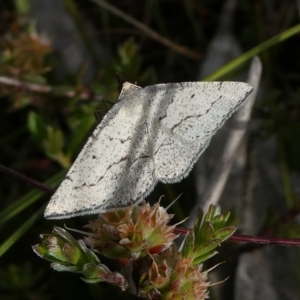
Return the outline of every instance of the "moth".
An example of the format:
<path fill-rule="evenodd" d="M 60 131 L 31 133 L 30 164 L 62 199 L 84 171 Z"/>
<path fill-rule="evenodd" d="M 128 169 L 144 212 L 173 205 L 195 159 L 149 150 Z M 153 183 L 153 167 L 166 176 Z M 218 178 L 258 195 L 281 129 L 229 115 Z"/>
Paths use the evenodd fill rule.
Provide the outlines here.
<path fill-rule="evenodd" d="M 125 82 L 117 103 L 113 106 L 93 132 L 64 179 L 52 197 L 45 211 L 45 217 L 51 219 L 58 219 L 103 212 L 140 203 L 154 188 L 158 181 L 165 183 L 173 183 L 178 182 L 188 175 L 197 160 L 209 144 L 212 137 L 228 118 L 243 104 L 253 88 L 245 82 L 194 82 L 172 83 L 151 85 L 144 88 Z"/>

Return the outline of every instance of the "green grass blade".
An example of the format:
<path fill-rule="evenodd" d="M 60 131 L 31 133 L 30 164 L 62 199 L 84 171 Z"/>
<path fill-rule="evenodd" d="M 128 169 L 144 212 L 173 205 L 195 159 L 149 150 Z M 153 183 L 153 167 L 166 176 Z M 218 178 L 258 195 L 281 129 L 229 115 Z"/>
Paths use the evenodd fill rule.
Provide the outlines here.
<path fill-rule="evenodd" d="M 43 214 L 46 205 L 44 205 L 34 214 L 28 220 L 23 223 L 23 225 L 18 228 L 9 238 L 0 245 L 0 258 L 17 240 L 21 237 L 22 237 L 25 232 L 29 229 L 40 219 Z"/>
<path fill-rule="evenodd" d="M 300 24 L 297 25 L 271 38 L 246 52 L 242 55 L 233 60 L 219 69 L 202 80 L 205 81 L 209 81 L 220 80 L 220 78 L 231 72 L 239 67 L 244 63 L 260 53 L 274 46 L 275 46 L 289 38 L 299 33 L 300 33 Z"/>
<path fill-rule="evenodd" d="M 39 199 L 40 197 L 44 195 L 44 192 L 35 190 L 28 193 L 28 194 L 24 196 L 2 211 L 0 213 L 0 225 L 1 225 L 19 213 Z M 65 170 L 58 173 L 54 176 L 45 182 L 45 186 L 46 185 L 50 187 L 56 187 L 62 180 L 66 172 Z"/>

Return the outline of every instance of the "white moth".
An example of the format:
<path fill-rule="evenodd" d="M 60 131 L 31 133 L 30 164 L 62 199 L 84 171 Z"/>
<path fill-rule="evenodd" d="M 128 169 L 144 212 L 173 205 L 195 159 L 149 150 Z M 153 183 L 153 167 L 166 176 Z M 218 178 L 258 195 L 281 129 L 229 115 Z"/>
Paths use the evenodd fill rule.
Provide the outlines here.
<path fill-rule="evenodd" d="M 158 182 L 169 183 L 179 182 L 188 175 L 196 161 L 210 143 L 211 138 L 215 133 L 230 116 L 245 100 L 252 91 L 252 86 L 242 82 L 193 82 L 158 84 L 142 88 L 125 82 L 118 101 L 106 115 L 97 127 L 80 153 L 63 181 L 52 197 L 45 211 L 45 217 L 51 219 L 58 219 L 89 214 L 95 214 L 140 203 L 153 189 Z"/>

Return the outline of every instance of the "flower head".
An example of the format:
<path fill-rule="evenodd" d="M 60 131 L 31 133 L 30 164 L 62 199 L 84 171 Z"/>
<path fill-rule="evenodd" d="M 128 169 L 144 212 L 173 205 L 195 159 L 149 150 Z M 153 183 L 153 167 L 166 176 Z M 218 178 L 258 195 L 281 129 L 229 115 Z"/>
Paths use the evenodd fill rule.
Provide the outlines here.
<path fill-rule="evenodd" d="M 208 297 L 208 290 L 209 282 L 207 282 L 207 272 L 201 272 L 202 268 L 202 265 L 193 265 L 193 258 L 184 258 L 178 251 L 175 245 L 174 245 L 161 255 L 153 255 L 152 263 L 147 272 L 142 278 L 140 283 L 142 294 L 151 295 L 151 299 L 170 299 L 201 300 Z"/>
<path fill-rule="evenodd" d="M 175 225 L 172 226 L 166 225 L 173 216 L 168 214 L 164 208 L 157 203 L 152 206 L 148 204 L 144 203 L 142 205 L 100 214 L 97 220 L 87 225 L 93 232 L 88 234 L 89 237 L 84 240 L 85 244 L 92 246 L 92 248 L 111 258 L 118 258 L 126 263 L 130 259 L 135 259 L 150 254 L 160 253 L 169 247 L 177 236 L 173 232 Z"/>

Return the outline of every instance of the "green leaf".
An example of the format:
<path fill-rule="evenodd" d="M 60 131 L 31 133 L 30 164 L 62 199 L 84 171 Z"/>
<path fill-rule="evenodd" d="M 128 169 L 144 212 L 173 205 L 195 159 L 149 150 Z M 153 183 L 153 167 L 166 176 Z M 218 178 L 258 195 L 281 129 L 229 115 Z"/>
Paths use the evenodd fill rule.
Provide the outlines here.
<path fill-rule="evenodd" d="M 222 242 L 229 238 L 236 230 L 236 228 L 232 226 L 227 226 L 229 227 L 225 227 L 219 230 L 214 233 L 214 238 L 217 238 L 222 240 Z"/>
<path fill-rule="evenodd" d="M 220 205 L 216 204 L 218 205 L 212 206 L 212 212 L 211 219 L 213 219 L 220 215 L 221 213 L 221 209 Z"/>
<path fill-rule="evenodd" d="M 57 236 L 59 236 L 61 238 L 65 241 L 76 245 L 77 241 L 68 231 L 63 228 L 56 226 L 55 225 L 52 231 L 52 235 Z"/>
<path fill-rule="evenodd" d="M 196 249 L 195 250 L 195 256 L 196 258 L 200 256 L 202 256 L 210 252 L 214 249 L 219 246 L 219 244 L 223 241 L 220 239 L 215 239 L 213 240 L 208 242 L 200 247 Z"/>
<path fill-rule="evenodd" d="M 223 214 L 221 214 L 217 216 L 211 220 L 211 222 L 213 226 L 215 231 L 216 231 L 223 228 L 226 224 L 226 221 Z"/>
<path fill-rule="evenodd" d="M 197 248 L 205 243 L 209 241 L 213 238 L 214 231 L 213 227 L 209 222 L 205 222 L 198 231 L 195 231 L 195 247 Z"/>
<path fill-rule="evenodd" d="M 217 251 L 213 251 L 198 257 L 193 260 L 193 265 L 197 265 L 209 259 L 219 253 Z"/>
<path fill-rule="evenodd" d="M 197 217 L 194 223 L 194 231 L 197 232 L 200 230 L 203 218 L 203 216 L 204 214 L 202 209 L 200 207 L 197 212 Z"/>
<path fill-rule="evenodd" d="M 88 260 L 88 261 L 93 263 L 98 264 L 100 263 L 100 260 L 99 259 L 93 251 L 88 248 L 87 247 L 82 240 L 79 240 L 77 241 L 79 246 L 84 253 L 85 253 Z"/>
<path fill-rule="evenodd" d="M 42 76 L 38 74 L 23 74 L 22 77 L 22 79 L 31 83 L 40 84 L 46 84 L 47 82 L 47 80 Z"/>
<path fill-rule="evenodd" d="M 106 280 L 100 276 L 99 275 L 99 271 L 97 265 L 92 263 L 89 263 L 85 265 L 84 264 L 82 272 L 85 277 L 83 280 L 90 283 L 92 282 L 93 283 L 102 282 Z"/>
<path fill-rule="evenodd" d="M 62 131 L 59 129 L 54 129 L 51 127 L 49 127 L 48 132 L 48 140 L 46 145 L 45 146 L 45 147 L 49 153 L 54 154 L 61 153 L 64 145 L 64 137 Z"/>
<path fill-rule="evenodd" d="M 78 273 L 79 271 L 77 266 L 72 266 L 64 265 L 60 263 L 52 263 L 51 266 L 53 269 L 60 272 L 65 271 L 70 272 L 74 272 Z"/>
<path fill-rule="evenodd" d="M 223 214 L 225 223 L 227 223 L 231 214 L 229 211 L 227 212 L 226 212 Z"/>
<path fill-rule="evenodd" d="M 82 141 L 86 138 L 87 134 L 91 131 L 91 129 L 95 127 L 96 125 L 95 119 L 93 118 L 89 115 L 90 116 L 85 116 L 80 119 L 80 130 L 76 129 L 74 129 L 74 133 L 72 138 L 70 142 L 68 142 L 68 147 L 67 151 L 69 155 L 70 156 L 74 154 L 74 152 L 77 152 L 79 147 L 82 146 Z"/>
<path fill-rule="evenodd" d="M 64 137 L 62 131 L 59 129 L 48 128 L 48 140 L 44 142 L 44 149 L 48 157 L 55 160 L 56 161 L 62 166 L 65 168 L 69 168 L 71 164 L 69 156 L 65 155 L 63 151 L 64 146 L 65 142 L 64 141 Z"/>
<path fill-rule="evenodd" d="M 126 257 L 130 257 L 130 251 L 124 246 L 119 244 L 119 243 L 107 242 L 101 251 L 101 254 L 106 257 L 114 259 L 115 258 Z"/>
<path fill-rule="evenodd" d="M 48 135 L 48 132 L 47 127 L 41 117 L 33 111 L 29 112 L 27 120 L 27 126 L 29 131 L 32 135 L 34 139 L 38 142 L 42 142 L 43 140 L 47 139 Z"/>
<path fill-rule="evenodd" d="M 44 259 L 48 259 L 48 251 L 46 247 L 42 244 L 38 244 L 33 246 L 32 247 L 34 252 L 39 256 Z"/>
<path fill-rule="evenodd" d="M 87 259 L 86 258 L 85 254 L 84 256 L 81 250 L 78 246 L 78 244 L 75 245 L 68 243 L 66 244 L 65 244 L 62 250 L 65 258 L 68 261 L 72 264 L 76 265 L 80 265 L 80 261 Z"/>
<path fill-rule="evenodd" d="M 223 227 L 224 223 L 224 217 L 221 213 L 220 215 L 216 216 L 215 217 L 210 220 L 212 221 L 210 221 L 214 228 L 216 230 Z"/>
<path fill-rule="evenodd" d="M 49 256 L 50 256 L 56 259 L 57 260 L 62 262 L 66 262 L 66 259 L 63 252 L 62 251 L 61 247 L 57 245 L 48 245 L 47 247 Z"/>
<path fill-rule="evenodd" d="M 195 238 L 194 231 L 192 230 L 188 232 L 184 241 L 184 245 L 182 251 L 182 256 L 187 258 L 191 256 L 194 250 L 194 244 Z"/>
<path fill-rule="evenodd" d="M 204 218 L 203 222 L 210 222 L 213 212 L 213 205 L 210 205 L 206 214 Z"/>

